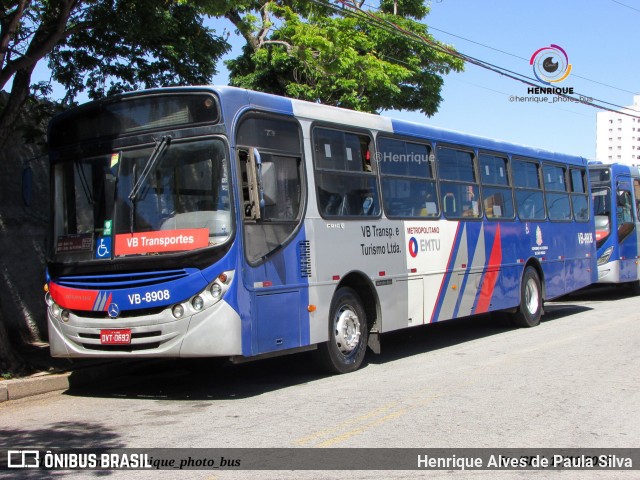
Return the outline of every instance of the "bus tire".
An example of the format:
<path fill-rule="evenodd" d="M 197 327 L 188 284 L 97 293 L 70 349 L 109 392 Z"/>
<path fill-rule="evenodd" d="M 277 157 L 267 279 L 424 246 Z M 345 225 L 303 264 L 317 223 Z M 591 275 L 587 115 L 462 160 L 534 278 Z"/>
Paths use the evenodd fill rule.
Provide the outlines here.
<path fill-rule="evenodd" d="M 535 268 L 531 266 L 527 266 L 524 271 L 521 284 L 520 305 L 517 312 L 512 315 L 511 320 L 514 325 L 520 327 L 533 327 L 539 325 L 542 314 L 542 304 L 543 306 L 541 283 L 537 272 Z"/>
<path fill-rule="evenodd" d="M 357 370 L 362 364 L 366 351 L 368 339 L 368 325 L 365 311 L 360 298 L 352 288 L 342 287 L 334 295 L 331 305 L 328 325 L 329 329 L 329 340 L 319 346 L 316 352 L 318 362 L 322 369 L 331 373 L 343 374 Z"/>

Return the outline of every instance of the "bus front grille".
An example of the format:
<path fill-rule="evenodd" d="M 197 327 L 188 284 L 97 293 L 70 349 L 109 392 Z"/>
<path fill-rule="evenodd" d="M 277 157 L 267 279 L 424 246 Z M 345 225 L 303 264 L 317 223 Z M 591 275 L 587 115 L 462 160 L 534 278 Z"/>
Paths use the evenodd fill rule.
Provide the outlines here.
<path fill-rule="evenodd" d="M 82 344 L 83 347 L 88 350 L 110 352 L 131 352 L 136 351 L 149 350 L 158 348 L 162 344 L 159 342 L 152 342 L 154 343 L 138 344 L 116 345 L 85 344 Z"/>
<path fill-rule="evenodd" d="M 159 284 L 181 279 L 186 277 L 191 273 L 186 269 L 177 269 L 173 270 L 168 270 L 144 272 L 136 272 L 109 274 L 83 275 L 75 276 L 64 276 L 56 280 L 57 284 L 70 288 L 90 290 L 104 290 L 124 288 L 136 288 Z"/>

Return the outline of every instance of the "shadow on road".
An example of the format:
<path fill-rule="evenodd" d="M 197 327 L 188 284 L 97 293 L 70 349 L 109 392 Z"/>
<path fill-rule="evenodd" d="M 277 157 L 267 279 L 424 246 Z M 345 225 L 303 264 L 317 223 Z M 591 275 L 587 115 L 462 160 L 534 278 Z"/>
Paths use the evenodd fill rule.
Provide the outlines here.
<path fill-rule="evenodd" d="M 559 301 L 577 302 L 584 301 L 596 301 L 609 302 L 637 296 L 637 293 L 631 284 L 613 284 L 609 285 L 603 284 L 597 284 L 592 286 L 587 287 L 565 296 L 558 300 Z"/>
<path fill-rule="evenodd" d="M 240 399 L 259 395 L 276 390 L 301 385 L 326 378 L 326 374 L 318 372 L 310 352 L 236 365 L 227 364 L 223 367 L 217 367 L 205 359 L 186 362 L 178 360 L 168 360 L 151 362 L 146 366 L 113 378 L 105 378 L 89 386 L 71 388 L 65 394 L 74 396 L 183 401 L 208 401 Z M 368 352 L 363 368 L 366 369 L 368 364 L 379 365 L 420 354 L 431 352 L 470 341 L 492 336 L 498 337 L 513 330 L 506 315 L 493 313 L 411 328 L 385 334 L 382 338 L 382 352 L 379 356 Z M 544 323 L 558 321 L 590 309 L 566 297 L 562 302 L 554 302 L 545 306 Z"/>
<path fill-rule="evenodd" d="M 89 421 L 67 421 L 48 424 L 46 428 L 24 429 L 0 429 L 0 449 L 24 450 L 44 450 L 54 448 L 58 449 L 62 448 L 66 450 L 94 448 L 105 449 L 114 449 L 125 448 L 125 444 L 120 439 L 120 435 L 112 431 L 103 424 Z M 79 471 L 49 470 L 45 473 L 39 468 L 32 469 L 19 469 L 19 478 L 50 478 L 74 476 L 81 478 L 88 473 Z M 116 473 L 112 471 L 101 470 L 92 472 L 92 477 L 103 477 Z M 7 459 L 1 459 L 0 464 Z M 11 478 L 18 478 L 17 474 Z M 39 461 L 44 461 L 42 456 Z"/>

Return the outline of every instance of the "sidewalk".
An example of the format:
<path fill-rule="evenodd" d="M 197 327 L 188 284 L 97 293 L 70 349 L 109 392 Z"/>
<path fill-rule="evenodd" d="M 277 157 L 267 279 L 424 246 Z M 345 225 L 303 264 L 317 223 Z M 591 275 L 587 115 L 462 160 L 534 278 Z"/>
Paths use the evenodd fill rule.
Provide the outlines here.
<path fill-rule="evenodd" d="M 50 356 L 48 344 L 33 344 L 22 354 L 29 359 L 29 363 L 39 371 L 29 376 L 6 380 L 0 380 L 0 403 L 4 402 L 60 390 L 66 390 L 96 382 L 103 378 L 117 376 L 131 371 L 132 367 L 146 361 L 142 360 L 96 359 L 74 359 L 54 358 Z"/>

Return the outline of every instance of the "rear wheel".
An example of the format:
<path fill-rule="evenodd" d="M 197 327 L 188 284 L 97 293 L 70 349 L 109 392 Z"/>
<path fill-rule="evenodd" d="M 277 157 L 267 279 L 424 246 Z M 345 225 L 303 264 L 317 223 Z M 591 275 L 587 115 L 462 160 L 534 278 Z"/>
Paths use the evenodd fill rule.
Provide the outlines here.
<path fill-rule="evenodd" d="M 320 345 L 317 351 L 317 358 L 322 368 L 331 373 L 348 373 L 356 370 L 361 366 L 366 352 L 368 337 L 368 330 L 366 314 L 359 297 L 355 291 L 347 287 L 343 287 L 336 292 L 332 301 L 329 319 L 329 341 Z"/>
<path fill-rule="evenodd" d="M 543 306 L 541 283 L 536 270 L 532 266 L 527 266 L 524 272 L 521 285 L 520 305 L 517 312 L 511 316 L 513 324 L 520 327 L 533 327 L 539 325 L 542 314 L 542 304 Z"/>

